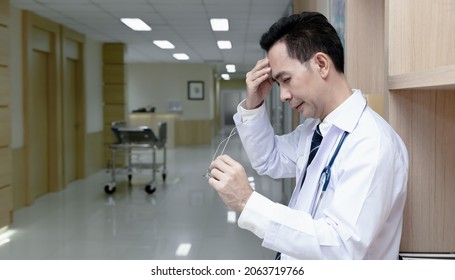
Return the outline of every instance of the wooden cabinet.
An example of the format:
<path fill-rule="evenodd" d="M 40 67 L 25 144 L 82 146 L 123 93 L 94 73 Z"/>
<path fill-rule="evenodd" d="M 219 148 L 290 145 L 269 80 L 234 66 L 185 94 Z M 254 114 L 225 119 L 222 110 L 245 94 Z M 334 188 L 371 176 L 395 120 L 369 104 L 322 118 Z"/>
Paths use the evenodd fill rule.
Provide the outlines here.
<path fill-rule="evenodd" d="M 452 216 L 455 212 L 455 164 L 455 75 L 455 0 L 351 0 L 346 2 L 346 24 L 346 75 L 352 87 L 362 89 L 368 98 L 374 97 L 376 103 L 382 103 L 384 116 L 400 135 L 405 143 L 409 152 L 410 164 L 407 201 L 405 208 L 401 252 L 455 252 L 455 220 Z"/>
<path fill-rule="evenodd" d="M 389 121 L 402 137 L 408 149 L 410 157 L 410 168 L 407 201 L 405 211 L 403 234 L 401 250 L 405 252 L 453 252 L 455 248 L 455 220 L 452 215 L 455 211 L 455 206 L 452 202 L 455 196 L 455 125 L 455 2 L 450 0 L 399 0 L 401 1 L 385 1 L 387 23 L 386 38 L 388 73 L 387 77 L 389 93 Z"/>

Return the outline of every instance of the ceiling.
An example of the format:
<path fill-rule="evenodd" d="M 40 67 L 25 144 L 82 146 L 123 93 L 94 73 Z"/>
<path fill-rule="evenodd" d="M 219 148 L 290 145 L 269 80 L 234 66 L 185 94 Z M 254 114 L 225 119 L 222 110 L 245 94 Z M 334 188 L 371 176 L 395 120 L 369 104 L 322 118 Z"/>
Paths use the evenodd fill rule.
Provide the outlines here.
<path fill-rule="evenodd" d="M 124 42 L 127 46 L 125 57 L 125 63 L 204 63 L 213 65 L 218 74 L 226 73 L 225 64 L 234 64 L 237 70 L 237 74 L 230 74 L 234 78 L 244 76 L 264 54 L 258 43 L 261 35 L 278 19 L 288 13 L 291 0 L 10 0 L 11 5 L 20 9 L 29 10 L 79 32 L 94 40 L 102 42 Z M 120 17 L 136 17 L 140 18 L 153 28 L 148 32 L 141 32 L 133 31 L 121 23 Z M 229 19 L 230 31 L 212 32 L 209 18 L 225 18 Z M 151 42 L 155 40 L 168 40 L 175 45 L 176 49 L 166 50 L 160 49 Z M 216 40 L 230 40 L 233 45 L 232 49 L 220 50 L 217 46 Z M 191 58 L 184 62 L 175 60 L 172 53 L 185 53 Z"/>

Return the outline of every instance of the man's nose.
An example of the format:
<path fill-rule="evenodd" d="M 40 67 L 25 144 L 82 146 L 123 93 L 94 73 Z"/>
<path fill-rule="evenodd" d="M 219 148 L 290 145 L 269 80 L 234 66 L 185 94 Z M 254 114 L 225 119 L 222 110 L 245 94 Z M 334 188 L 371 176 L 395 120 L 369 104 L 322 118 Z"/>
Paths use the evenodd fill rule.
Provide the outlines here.
<path fill-rule="evenodd" d="M 292 97 L 290 91 L 282 87 L 280 87 L 280 98 L 282 102 L 284 102 L 289 101 Z"/>

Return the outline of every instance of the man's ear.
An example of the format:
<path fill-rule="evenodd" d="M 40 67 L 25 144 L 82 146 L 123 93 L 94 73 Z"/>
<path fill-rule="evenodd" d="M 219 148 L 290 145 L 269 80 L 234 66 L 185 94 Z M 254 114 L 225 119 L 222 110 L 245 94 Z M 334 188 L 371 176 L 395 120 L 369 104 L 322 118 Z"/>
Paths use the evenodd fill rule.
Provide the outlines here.
<path fill-rule="evenodd" d="M 326 78 L 328 74 L 330 68 L 329 59 L 329 58 L 325 53 L 319 52 L 314 55 L 314 62 L 317 68 L 317 70 L 320 74 L 322 78 Z"/>

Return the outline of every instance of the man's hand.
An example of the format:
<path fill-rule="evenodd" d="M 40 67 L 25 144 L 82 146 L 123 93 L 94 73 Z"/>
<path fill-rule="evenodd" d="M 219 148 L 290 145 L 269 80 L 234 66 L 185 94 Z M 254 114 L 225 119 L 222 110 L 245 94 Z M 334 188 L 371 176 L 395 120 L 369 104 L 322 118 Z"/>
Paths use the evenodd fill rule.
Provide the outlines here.
<path fill-rule="evenodd" d="M 271 92 L 273 85 L 273 81 L 270 76 L 271 72 L 271 69 L 268 63 L 268 59 L 267 58 L 259 60 L 254 68 L 246 74 L 246 84 L 247 90 L 246 105 L 246 109 L 252 109 L 256 108 L 260 106 L 267 95 Z"/>
<path fill-rule="evenodd" d="M 250 185 L 245 171 L 242 165 L 227 155 L 223 155 L 216 158 L 210 165 L 211 173 L 211 177 L 208 182 L 219 194 L 226 205 L 237 212 L 241 212 L 244 208 L 253 191 Z"/>

